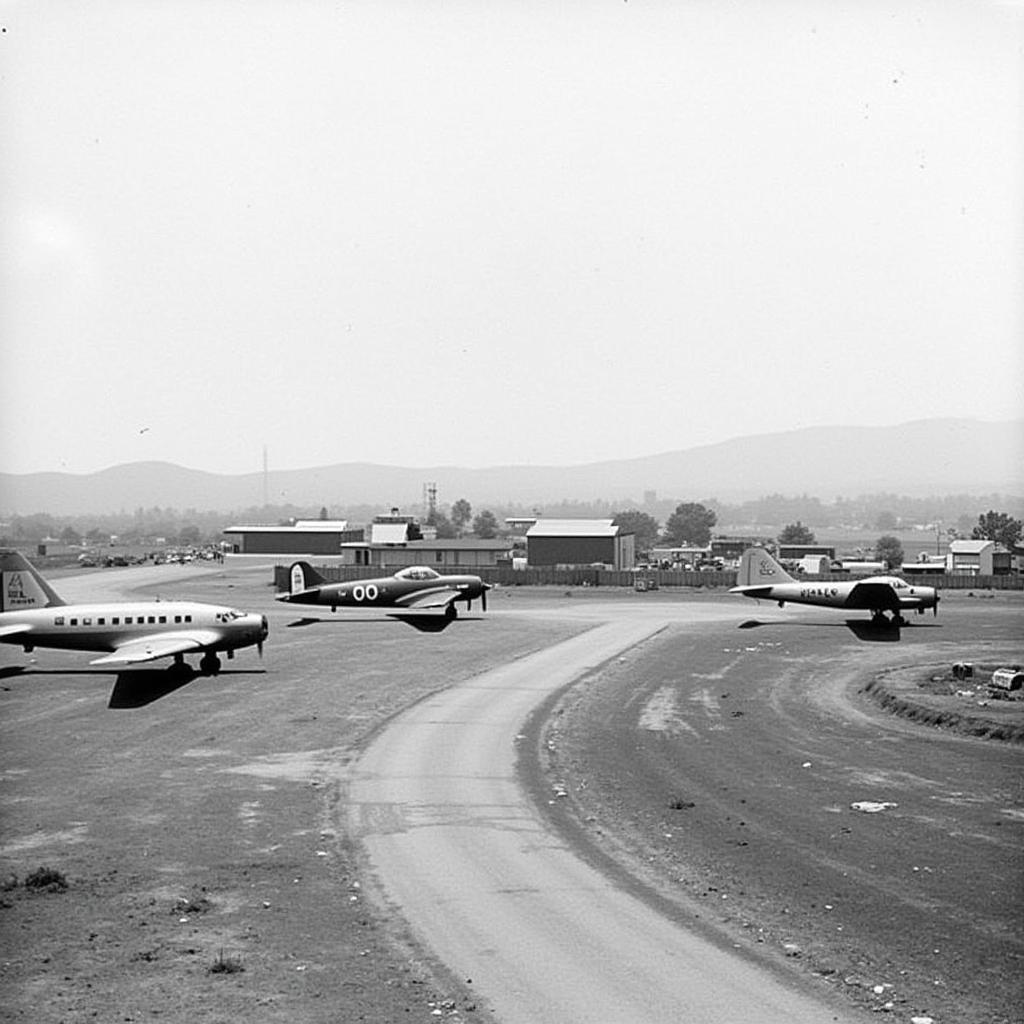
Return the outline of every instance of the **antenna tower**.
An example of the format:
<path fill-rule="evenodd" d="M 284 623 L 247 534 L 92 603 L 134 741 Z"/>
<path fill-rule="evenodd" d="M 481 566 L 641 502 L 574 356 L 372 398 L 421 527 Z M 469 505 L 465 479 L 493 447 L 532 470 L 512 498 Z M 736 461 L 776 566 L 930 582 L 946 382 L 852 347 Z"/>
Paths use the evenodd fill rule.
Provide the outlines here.
<path fill-rule="evenodd" d="M 269 505 L 269 488 L 268 465 L 268 449 L 264 443 L 262 452 L 263 458 L 263 506 L 266 507 Z"/>
<path fill-rule="evenodd" d="M 429 482 L 424 484 L 423 493 L 423 503 L 426 514 L 425 520 L 428 524 L 432 524 L 436 520 L 437 498 L 437 486 L 435 482 Z"/>

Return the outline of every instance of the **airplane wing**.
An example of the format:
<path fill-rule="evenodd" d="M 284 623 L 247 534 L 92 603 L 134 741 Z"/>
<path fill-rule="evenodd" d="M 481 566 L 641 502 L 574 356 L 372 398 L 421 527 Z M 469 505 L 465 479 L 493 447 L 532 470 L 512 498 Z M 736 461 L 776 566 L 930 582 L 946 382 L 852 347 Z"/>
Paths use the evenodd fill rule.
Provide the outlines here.
<path fill-rule="evenodd" d="M 886 610 L 899 612 L 901 606 L 898 595 L 889 584 L 881 582 L 862 581 L 854 585 L 845 602 L 845 607 L 877 611 Z"/>
<path fill-rule="evenodd" d="M 447 586 L 425 590 L 420 590 L 404 596 L 396 601 L 396 606 L 407 608 L 428 608 L 447 607 L 455 600 L 465 597 L 461 591 Z"/>
<path fill-rule="evenodd" d="M 744 596 L 758 599 L 762 598 L 770 600 L 772 587 L 769 585 L 744 585 L 730 588 L 730 593 L 738 593 Z"/>
<path fill-rule="evenodd" d="M 0 627 L 0 639 L 4 639 L 13 636 L 30 631 L 31 627 L 28 623 L 21 623 Z"/>
<path fill-rule="evenodd" d="M 90 662 L 93 665 L 110 665 L 139 663 L 199 650 L 209 646 L 221 639 L 220 634 L 211 630 L 196 630 L 194 631 L 152 635 L 133 639 L 123 644 L 112 653 Z"/>

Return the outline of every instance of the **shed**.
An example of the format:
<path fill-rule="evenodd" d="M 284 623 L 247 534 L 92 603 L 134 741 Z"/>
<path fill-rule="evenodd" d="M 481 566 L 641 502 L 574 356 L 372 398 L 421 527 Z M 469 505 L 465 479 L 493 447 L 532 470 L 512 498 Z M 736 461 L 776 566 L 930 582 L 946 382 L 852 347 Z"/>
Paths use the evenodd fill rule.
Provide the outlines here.
<path fill-rule="evenodd" d="M 967 575 L 992 575 L 996 544 L 992 540 L 955 540 L 950 543 L 947 556 L 946 568 L 950 574 Z"/>

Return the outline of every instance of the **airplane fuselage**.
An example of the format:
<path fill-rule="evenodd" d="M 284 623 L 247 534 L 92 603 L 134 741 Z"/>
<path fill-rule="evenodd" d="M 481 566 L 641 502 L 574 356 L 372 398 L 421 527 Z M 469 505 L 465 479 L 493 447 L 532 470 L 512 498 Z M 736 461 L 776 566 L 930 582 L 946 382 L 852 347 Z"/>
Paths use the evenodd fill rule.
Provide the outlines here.
<path fill-rule="evenodd" d="M 368 608 L 379 607 L 402 607 L 406 601 L 414 596 L 418 598 L 434 593 L 446 593 L 455 590 L 459 592 L 458 600 L 472 601 L 483 594 L 483 586 L 479 577 L 466 575 L 462 576 L 438 576 L 428 582 L 421 582 L 390 577 L 351 581 L 334 584 L 324 584 L 301 592 L 283 595 L 281 599 L 291 603 L 314 605 L 328 605 L 333 609 L 340 607 Z"/>
<path fill-rule="evenodd" d="M 868 610 L 874 613 L 912 611 L 922 612 L 937 605 L 935 588 L 912 586 L 899 577 L 877 576 L 857 581 L 798 581 L 734 588 L 748 597 L 775 601 L 782 605 L 788 602 L 816 606 L 863 610 Z"/>
<path fill-rule="evenodd" d="M 64 605 L 0 613 L 0 642 L 21 646 L 29 653 L 36 647 L 87 651 L 112 652 L 128 642 L 145 637 L 169 638 L 177 633 L 203 633 L 206 638 L 202 650 L 231 652 L 235 649 L 259 643 L 266 637 L 266 619 L 258 614 L 244 614 L 229 608 L 193 602 L 153 601 Z"/>

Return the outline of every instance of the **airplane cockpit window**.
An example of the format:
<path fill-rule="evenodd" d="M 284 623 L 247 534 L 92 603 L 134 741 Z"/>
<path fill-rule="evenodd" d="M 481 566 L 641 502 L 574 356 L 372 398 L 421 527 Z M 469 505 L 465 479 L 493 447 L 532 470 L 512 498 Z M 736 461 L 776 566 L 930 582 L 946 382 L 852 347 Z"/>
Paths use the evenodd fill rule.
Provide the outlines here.
<path fill-rule="evenodd" d="M 405 580 L 416 581 L 427 581 L 439 578 L 439 574 L 429 567 L 419 566 L 410 566 L 396 573 L 396 578 Z"/>

